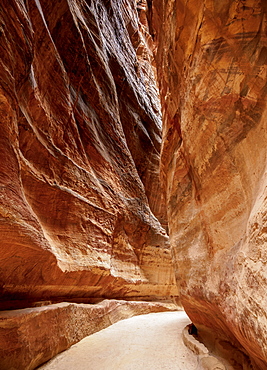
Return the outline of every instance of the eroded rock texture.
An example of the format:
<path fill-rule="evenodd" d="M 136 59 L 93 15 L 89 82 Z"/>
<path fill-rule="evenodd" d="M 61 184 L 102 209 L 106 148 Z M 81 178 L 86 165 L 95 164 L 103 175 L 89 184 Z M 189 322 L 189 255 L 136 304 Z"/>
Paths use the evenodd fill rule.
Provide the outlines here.
<path fill-rule="evenodd" d="M 266 154 L 266 104 L 267 84 L 266 75 L 267 53 L 266 2 L 257 0 L 238 1 L 194 0 L 161 1 L 155 0 L 151 9 L 152 19 L 150 27 L 159 43 L 158 62 L 160 85 L 164 118 L 164 140 L 162 152 L 162 175 L 167 194 L 169 226 L 177 279 L 180 286 L 182 303 L 193 322 L 199 327 L 203 326 L 229 338 L 247 351 L 261 369 L 265 369 L 267 365 L 267 348 L 266 333 L 267 329 L 266 262 L 267 231 Z"/>
<path fill-rule="evenodd" d="M 171 269 L 165 214 L 159 183 L 158 168 L 161 137 L 161 114 L 153 67 L 153 43 L 147 28 L 144 6 L 133 1 L 37 0 L 2 0 L 0 6 L 1 37 L 0 44 L 0 96 L 1 122 L 0 143 L 1 189 L 0 210 L 1 258 L 0 275 L 2 300 L 34 300 L 85 297 L 152 297 L 176 294 Z"/>
<path fill-rule="evenodd" d="M 109 326 L 122 319 L 129 318 L 136 315 L 152 313 L 152 312 L 175 311 L 177 307 L 173 304 L 154 302 L 133 302 L 110 300 L 106 300 L 96 305 L 63 303 L 55 304 L 48 306 L 7 311 L 0 312 L 0 364 L 1 370 L 20 369 L 29 370 L 34 369 L 50 359 L 61 351 L 65 350 L 85 337 Z"/>

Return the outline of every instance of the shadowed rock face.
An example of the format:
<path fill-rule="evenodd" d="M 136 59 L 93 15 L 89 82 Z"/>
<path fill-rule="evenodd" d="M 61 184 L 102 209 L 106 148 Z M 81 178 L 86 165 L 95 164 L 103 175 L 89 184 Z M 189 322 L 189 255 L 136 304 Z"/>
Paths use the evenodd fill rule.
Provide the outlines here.
<path fill-rule="evenodd" d="M 75 299 L 98 297 L 154 297 L 175 294 L 169 253 L 164 198 L 167 199 L 169 229 L 177 280 L 185 309 L 198 328 L 215 331 L 217 337 L 229 339 L 248 353 L 259 368 L 266 368 L 267 358 L 266 275 L 267 210 L 266 177 L 266 67 L 267 61 L 266 20 L 266 3 L 258 0 L 191 0 L 105 1 L 65 0 L 53 2 L 46 0 L 2 0 L 0 7 L 0 98 L 1 120 L 0 145 L 0 170 L 1 297 L 11 305 L 10 300 Z M 161 117 L 155 81 L 153 51 L 157 45 L 157 65 L 163 116 L 163 145 L 161 149 Z M 161 175 L 166 195 L 161 195 L 158 174 L 160 149 L 161 153 Z"/>
<path fill-rule="evenodd" d="M 180 286 L 182 303 L 193 322 L 199 327 L 203 326 L 231 339 L 245 349 L 261 369 L 266 368 L 267 359 L 266 270 L 267 213 L 266 142 L 267 45 L 266 34 L 266 3 L 262 1 L 218 1 L 161 1 L 155 0 L 151 9 L 152 19 L 150 26 L 158 43 L 158 65 L 164 125 L 161 168 L 167 196 L 170 238 L 173 251 L 177 282 Z"/>
<path fill-rule="evenodd" d="M 6 301 L 98 297 L 152 297 L 176 294 L 170 259 L 167 234 L 159 221 L 166 227 L 166 218 L 159 183 L 158 168 L 161 137 L 161 115 L 152 62 L 153 43 L 148 33 L 142 5 L 138 10 L 134 1 L 60 1 L 32 0 L 28 1 L 4 0 L 0 6 L 1 35 L 0 48 L 0 99 L 1 121 L 0 144 L 0 173 L 1 195 L 0 201 L 1 265 L 0 269 L 1 299 Z"/>

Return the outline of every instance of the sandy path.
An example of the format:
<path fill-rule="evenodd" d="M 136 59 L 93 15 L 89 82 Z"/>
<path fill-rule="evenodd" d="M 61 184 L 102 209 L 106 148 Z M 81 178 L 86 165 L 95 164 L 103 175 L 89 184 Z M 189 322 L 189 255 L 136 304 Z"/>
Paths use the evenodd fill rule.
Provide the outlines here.
<path fill-rule="evenodd" d="M 64 352 L 60 354 L 40 369 L 49 370 L 142 370 L 155 370 L 159 369 L 178 370 L 194 370 L 199 369 L 196 356 L 185 347 L 181 337 L 181 333 L 184 327 L 189 323 L 189 319 L 183 311 L 178 312 L 172 312 L 154 313 L 146 315 L 136 316 L 132 318 L 121 321 L 103 330 L 87 337 Z"/>

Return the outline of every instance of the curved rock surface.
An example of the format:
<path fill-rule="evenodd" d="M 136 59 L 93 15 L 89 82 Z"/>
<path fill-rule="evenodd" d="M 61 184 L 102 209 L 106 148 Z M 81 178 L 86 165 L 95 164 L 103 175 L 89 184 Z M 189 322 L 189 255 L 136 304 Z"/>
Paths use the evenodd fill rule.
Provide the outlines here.
<path fill-rule="evenodd" d="M 1 300 L 6 301 L 5 307 L 17 307 L 19 300 L 26 302 L 47 299 L 62 299 L 80 297 L 156 297 L 176 294 L 169 249 L 163 200 L 159 184 L 159 155 L 161 139 L 161 114 L 153 65 L 153 43 L 148 31 L 142 3 L 138 8 L 135 1 L 107 1 L 63 0 L 55 2 L 44 0 L 2 0 L 0 6 L 1 37 L 0 46 L 0 104 L 1 116 L 0 155 L 1 171 L 0 175 L 1 195 L 0 203 L 1 263 L 0 272 Z"/>
<path fill-rule="evenodd" d="M 198 1 L 189 0 L 163 1 L 155 0 L 151 9 L 151 28 L 159 45 L 157 58 L 163 111 L 164 131 L 161 165 L 167 196 L 169 228 L 177 281 L 180 287 L 182 303 L 187 313 L 196 326 L 208 328 L 217 335 L 224 336 L 243 349 L 252 357 L 259 368 L 265 369 L 267 365 L 267 345 L 266 248 L 267 236 L 266 117 L 267 71 L 266 2 L 256 0 L 219 1 L 214 0 Z"/>
<path fill-rule="evenodd" d="M 159 297 L 177 294 L 173 278 L 167 232 L 169 228 L 177 281 L 184 307 L 194 324 L 202 330 L 215 331 L 216 337 L 224 337 L 249 354 L 258 368 L 265 369 L 267 365 L 266 264 L 267 222 L 266 129 L 267 59 L 266 19 L 267 7 L 264 0 L 151 0 L 145 1 L 123 0 L 62 0 L 55 2 L 44 0 L 2 0 L 0 7 L 0 101 L 1 121 L 0 144 L 0 205 L 1 261 L 0 274 L 2 307 L 17 307 L 20 301 L 83 299 L 98 297 Z M 164 125 L 161 149 L 161 117 L 154 67 L 155 61 L 157 65 Z M 161 150 L 161 177 L 166 194 L 161 194 L 159 182 L 159 155 Z M 168 225 L 164 208 L 166 198 Z"/>

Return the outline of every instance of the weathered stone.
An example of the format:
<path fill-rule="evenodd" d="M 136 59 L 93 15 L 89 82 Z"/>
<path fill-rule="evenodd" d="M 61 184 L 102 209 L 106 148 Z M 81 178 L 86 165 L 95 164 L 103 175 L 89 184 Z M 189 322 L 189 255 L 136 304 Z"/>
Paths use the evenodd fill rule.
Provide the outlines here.
<path fill-rule="evenodd" d="M 117 323 L 106 329 L 85 338 L 41 367 L 40 370 L 62 370 L 71 369 L 82 370 L 90 368 L 93 369 L 144 369 L 193 370 L 198 368 L 198 358 L 182 344 L 181 332 L 185 324 L 190 322 L 184 311 L 181 312 L 168 312 L 152 313 L 148 315 L 137 316 Z"/>
<path fill-rule="evenodd" d="M 1 191 L 0 207 L 1 259 L 0 278 L 2 307 L 18 306 L 18 301 L 28 302 L 36 300 L 99 297 L 156 297 L 176 294 L 169 250 L 163 199 L 159 184 L 159 157 L 161 137 L 161 117 L 157 86 L 152 65 L 152 44 L 142 15 L 140 23 L 135 1 L 106 1 L 90 2 L 82 0 L 53 2 L 45 0 L 35 1 L 3 0 L 0 6 L 1 35 L 0 50 L 1 61 L 0 86 L 1 131 L 0 135 Z"/>
<path fill-rule="evenodd" d="M 218 338 L 225 338 L 249 354 L 260 369 L 267 367 L 266 266 L 267 201 L 266 152 L 266 66 L 267 62 L 266 21 L 267 4 L 260 0 L 201 0 L 92 1 L 2 0 L 0 7 L 0 108 L 1 112 L 0 165 L 1 298 L 7 307 L 18 305 L 18 300 L 24 301 L 72 299 L 90 299 L 100 297 L 153 297 L 175 295 L 166 230 L 169 226 L 177 280 L 183 304 L 191 319 L 197 327 L 212 329 Z M 161 114 L 155 77 L 153 52 L 156 56 L 164 125 L 161 155 L 161 178 L 166 194 L 161 194 L 158 171 L 161 136 Z M 168 226 L 164 209 L 164 198 L 167 202 Z"/>
<path fill-rule="evenodd" d="M 60 352 L 68 348 L 90 334 L 103 329 L 120 320 L 137 315 L 155 312 L 172 311 L 176 311 L 176 306 L 173 304 L 150 302 L 133 302 L 110 300 L 106 300 L 96 305 L 61 303 L 43 307 L 0 312 L 0 366 L 1 370 L 20 369 L 28 370 L 33 369 L 47 361 Z"/>
<path fill-rule="evenodd" d="M 154 0 L 151 12 L 151 27 L 155 39 L 159 44 L 157 58 L 164 126 L 161 168 L 167 196 L 169 228 L 177 279 L 181 292 L 181 298 L 186 311 L 196 326 L 201 324 L 212 329 L 216 335 L 225 336 L 249 354 L 261 369 L 267 367 L 266 262 L 266 216 L 267 212 L 266 193 L 266 111 L 266 54 L 266 5 L 264 1 L 253 0 L 245 1 L 214 0 L 202 1 L 189 0 L 165 1 Z"/>

